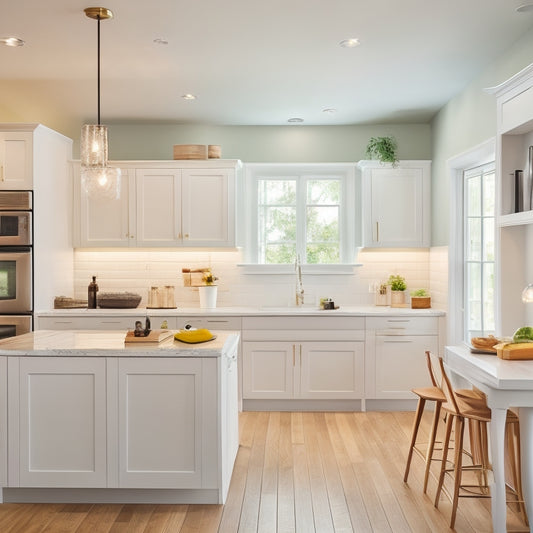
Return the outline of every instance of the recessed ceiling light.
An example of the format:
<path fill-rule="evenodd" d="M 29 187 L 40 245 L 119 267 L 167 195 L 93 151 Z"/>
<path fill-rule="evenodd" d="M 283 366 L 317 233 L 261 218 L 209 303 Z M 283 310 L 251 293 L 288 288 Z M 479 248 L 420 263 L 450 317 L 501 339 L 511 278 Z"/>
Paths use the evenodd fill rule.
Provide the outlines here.
<path fill-rule="evenodd" d="M 186 100 L 195 100 L 197 97 L 195 95 L 188 93 L 183 95 L 182 94 L 182 98 Z"/>
<path fill-rule="evenodd" d="M 333 114 L 337 112 L 337 109 L 333 108 L 327 108 L 323 109 L 323 111 L 324 113 Z"/>
<path fill-rule="evenodd" d="M 9 37 L 7 38 L 1 38 L 0 41 L 3 44 L 7 46 L 14 47 L 19 47 L 24 45 L 26 43 L 23 40 L 15 37 Z"/>
<path fill-rule="evenodd" d="M 290 123 L 300 123 L 304 122 L 304 119 L 296 117 L 288 119 L 289 124 Z"/>
<path fill-rule="evenodd" d="M 350 38 L 348 39 L 343 40 L 338 44 L 342 47 L 347 48 L 352 48 L 356 47 L 360 45 L 360 43 L 359 39 L 355 38 Z"/>
<path fill-rule="evenodd" d="M 167 40 L 163 38 L 156 38 L 152 41 L 156 44 L 163 45 L 168 45 L 168 40 Z"/>
<path fill-rule="evenodd" d="M 531 1 L 526 1 L 524 2 L 519 2 L 519 4 L 516 8 L 516 11 L 521 13 L 533 11 L 533 2 Z"/>

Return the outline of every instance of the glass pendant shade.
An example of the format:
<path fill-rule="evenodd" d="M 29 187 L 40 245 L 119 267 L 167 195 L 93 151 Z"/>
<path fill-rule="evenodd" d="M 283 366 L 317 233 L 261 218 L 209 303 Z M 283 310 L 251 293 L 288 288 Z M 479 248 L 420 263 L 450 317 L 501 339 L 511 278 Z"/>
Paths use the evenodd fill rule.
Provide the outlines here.
<path fill-rule="evenodd" d="M 103 167 L 107 166 L 108 152 L 107 127 L 102 125 L 92 125 L 86 124 L 82 126 L 80 145 L 80 150 L 81 166 L 86 168 Z"/>
<path fill-rule="evenodd" d="M 121 169 L 116 167 L 81 167 L 81 182 L 82 186 L 87 193 L 89 198 L 94 198 L 119 199 L 121 188 Z"/>
<path fill-rule="evenodd" d="M 528 284 L 524 289 L 522 293 L 522 301 L 525 303 L 529 303 L 533 302 L 533 284 Z"/>

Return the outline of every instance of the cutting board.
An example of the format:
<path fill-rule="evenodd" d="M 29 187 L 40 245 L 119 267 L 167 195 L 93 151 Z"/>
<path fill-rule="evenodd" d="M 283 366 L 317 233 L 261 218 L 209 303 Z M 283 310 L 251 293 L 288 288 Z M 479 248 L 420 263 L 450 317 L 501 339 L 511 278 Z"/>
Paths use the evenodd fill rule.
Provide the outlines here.
<path fill-rule="evenodd" d="M 167 329 L 159 329 L 155 330 L 151 330 L 148 336 L 142 337 L 136 337 L 133 330 L 128 330 L 125 339 L 125 343 L 158 343 L 172 336 L 173 332 Z"/>
<path fill-rule="evenodd" d="M 498 357 L 505 360 L 533 360 L 533 343 L 505 343 L 503 344 L 499 344 L 495 346 Z"/>

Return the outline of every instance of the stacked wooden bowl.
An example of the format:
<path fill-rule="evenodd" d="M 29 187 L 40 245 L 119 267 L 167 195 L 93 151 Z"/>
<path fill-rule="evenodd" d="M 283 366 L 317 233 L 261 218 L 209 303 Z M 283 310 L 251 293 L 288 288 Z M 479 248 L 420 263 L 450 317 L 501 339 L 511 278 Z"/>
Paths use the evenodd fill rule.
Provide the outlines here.
<path fill-rule="evenodd" d="M 183 144 L 173 146 L 173 160 L 196 160 L 217 159 L 221 157 L 221 147 L 217 145 Z"/>

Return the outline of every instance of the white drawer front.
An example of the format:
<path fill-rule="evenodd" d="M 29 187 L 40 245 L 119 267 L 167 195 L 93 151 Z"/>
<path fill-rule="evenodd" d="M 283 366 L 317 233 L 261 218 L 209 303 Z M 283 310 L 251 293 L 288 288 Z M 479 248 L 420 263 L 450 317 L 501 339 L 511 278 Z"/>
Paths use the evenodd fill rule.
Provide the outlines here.
<path fill-rule="evenodd" d="M 438 317 L 369 317 L 367 320 L 367 330 L 375 330 L 377 335 L 438 335 Z"/>

